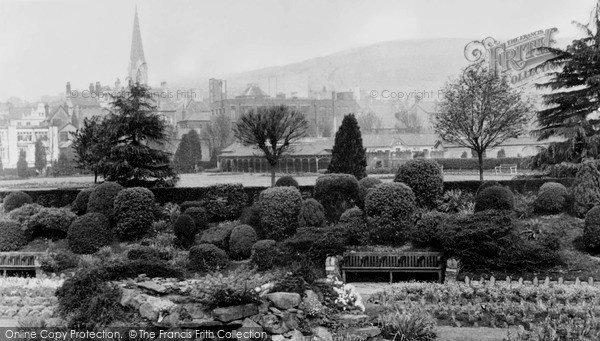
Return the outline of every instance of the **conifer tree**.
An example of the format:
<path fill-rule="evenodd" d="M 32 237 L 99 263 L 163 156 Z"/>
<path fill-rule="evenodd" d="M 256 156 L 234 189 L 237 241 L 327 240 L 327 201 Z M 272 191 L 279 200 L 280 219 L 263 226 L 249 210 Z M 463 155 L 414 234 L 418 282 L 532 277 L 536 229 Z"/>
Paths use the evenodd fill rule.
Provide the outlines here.
<path fill-rule="evenodd" d="M 195 172 L 196 168 L 200 163 L 202 158 L 201 143 L 198 133 L 193 129 L 183 135 L 180 143 L 174 156 L 175 169 L 181 173 L 191 173 Z"/>
<path fill-rule="evenodd" d="M 38 139 L 35 144 L 35 168 L 38 172 L 41 175 L 47 164 L 46 153 L 46 149 L 43 143 L 40 139 Z"/>
<path fill-rule="evenodd" d="M 354 114 L 345 115 L 340 127 L 335 136 L 335 140 L 332 153 L 332 158 L 327 171 L 329 173 L 341 173 L 354 175 L 359 180 L 366 177 L 366 151 L 363 145 L 361 133 L 357 120 Z"/>
<path fill-rule="evenodd" d="M 19 155 L 19 159 L 17 163 L 17 173 L 18 177 L 23 178 L 27 178 L 28 176 L 28 164 L 26 160 L 26 152 L 23 150 L 21 150 Z"/>

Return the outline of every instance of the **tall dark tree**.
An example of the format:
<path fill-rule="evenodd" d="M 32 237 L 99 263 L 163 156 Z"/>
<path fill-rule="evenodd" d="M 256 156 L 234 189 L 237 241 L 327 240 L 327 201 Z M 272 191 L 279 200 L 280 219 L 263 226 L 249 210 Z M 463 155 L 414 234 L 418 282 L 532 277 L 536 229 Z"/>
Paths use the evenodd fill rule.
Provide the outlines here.
<path fill-rule="evenodd" d="M 165 121 L 156 113 L 156 106 L 149 87 L 141 83 L 130 84 L 126 92 L 122 92 L 112 97 L 112 101 L 108 116 L 102 124 L 105 128 L 105 133 L 109 135 L 111 149 L 105 163 L 106 180 L 117 182 L 125 186 L 174 186 L 179 178 L 171 163 L 171 154 L 164 150 L 164 145 L 168 143 L 167 128 Z"/>
<path fill-rule="evenodd" d="M 110 135 L 105 126 L 104 119 L 98 116 L 90 118 L 85 118 L 82 123 L 82 127 L 72 134 L 73 138 L 72 143 L 72 147 L 75 154 L 75 162 L 80 169 L 93 172 L 94 176 L 94 182 L 98 181 L 98 175 L 105 175 L 107 159 L 110 155 L 111 146 Z"/>
<path fill-rule="evenodd" d="M 234 135 L 237 140 L 244 145 L 257 147 L 263 154 L 270 166 L 271 170 L 271 186 L 275 187 L 275 179 L 276 167 L 283 156 L 289 154 L 293 149 L 292 143 L 297 141 L 306 135 L 309 127 L 308 123 L 302 113 L 291 109 L 284 105 L 278 105 L 264 108 L 253 109 L 241 116 L 237 123 L 234 126 Z"/>
<path fill-rule="evenodd" d="M 58 160 L 56 163 L 56 168 L 54 172 L 56 175 L 65 176 L 69 176 L 74 174 L 75 172 L 72 162 L 69 158 L 69 157 L 65 151 L 60 151 L 59 155 Z"/>
<path fill-rule="evenodd" d="M 545 65 L 561 67 L 557 71 L 549 73 L 551 77 L 549 81 L 537 87 L 553 91 L 543 96 L 546 108 L 537 112 L 537 117 L 539 128 L 534 132 L 541 141 L 555 136 L 565 141 L 551 143 L 549 148 L 543 150 L 533 158 L 533 168 L 541 168 L 564 161 L 578 163 L 582 162 L 586 158 L 598 158 L 600 154 L 600 117 L 592 114 L 600 110 L 600 2 L 594 8 L 589 24 L 575 23 L 584 31 L 585 37 L 573 41 L 565 49 L 553 48 L 541 48 L 542 51 L 552 52 L 555 56 L 544 63 Z"/>
<path fill-rule="evenodd" d="M 512 88 L 505 79 L 500 77 L 497 73 L 487 70 L 481 65 L 474 65 L 464 70 L 459 78 L 446 84 L 443 90 L 443 97 L 439 105 L 439 113 L 433 117 L 432 124 L 436 133 L 445 141 L 469 148 L 477 155 L 479 162 L 480 180 L 483 181 L 483 160 L 486 150 L 491 149 L 500 145 L 509 138 L 515 138 L 524 134 L 529 120 L 530 104 L 523 100 L 520 92 Z"/>
<path fill-rule="evenodd" d="M 42 175 L 42 174 L 44 170 L 47 165 L 46 153 L 46 149 L 41 139 L 38 139 L 35 144 L 35 160 L 34 165 L 39 174 Z"/>
<path fill-rule="evenodd" d="M 181 173 L 191 173 L 195 172 L 196 168 L 200 163 L 202 158 L 201 143 L 198 133 L 193 129 L 183 135 L 174 157 L 174 164 L 177 171 Z"/>
<path fill-rule="evenodd" d="M 26 152 L 22 149 L 19 154 L 19 158 L 17 164 L 17 173 L 18 177 L 23 178 L 27 178 L 29 175 L 28 168 L 28 164 L 26 160 Z"/>
<path fill-rule="evenodd" d="M 329 173 L 339 173 L 352 174 L 359 180 L 366 177 L 366 151 L 363 145 L 361 131 L 356 118 L 354 114 L 349 114 L 344 117 L 341 125 L 335 136 L 335 140 L 332 153 L 332 158 L 327 171 Z"/>

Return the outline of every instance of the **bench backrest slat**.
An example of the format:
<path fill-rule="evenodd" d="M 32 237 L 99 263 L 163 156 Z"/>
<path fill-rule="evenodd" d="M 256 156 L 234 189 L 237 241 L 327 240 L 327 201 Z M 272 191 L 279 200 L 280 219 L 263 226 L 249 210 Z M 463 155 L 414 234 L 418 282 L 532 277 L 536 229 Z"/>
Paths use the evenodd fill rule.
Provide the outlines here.
<path fill-rule="evenodd" d="M 426 268 L 439 269 L 442 265 L 440 261 L 443 253 L 435 252 L 346 252 L 343 256 L 342 268 Z"/>

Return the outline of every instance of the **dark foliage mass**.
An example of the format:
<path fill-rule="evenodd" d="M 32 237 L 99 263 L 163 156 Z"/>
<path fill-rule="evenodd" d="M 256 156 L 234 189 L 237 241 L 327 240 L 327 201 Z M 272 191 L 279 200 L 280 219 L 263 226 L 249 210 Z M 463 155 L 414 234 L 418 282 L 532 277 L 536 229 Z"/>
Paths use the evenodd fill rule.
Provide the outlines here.
<path fill-rule="evenodd" d="M 363 145 L 362 137 L 359 125 L 354 114 L 344 115 L 343 121 L 336 134 L 331 159 L 327 172 L 330 173 L 340 173 L 353 175 L 358 179 L 366 178 L 366 151 Z"/>

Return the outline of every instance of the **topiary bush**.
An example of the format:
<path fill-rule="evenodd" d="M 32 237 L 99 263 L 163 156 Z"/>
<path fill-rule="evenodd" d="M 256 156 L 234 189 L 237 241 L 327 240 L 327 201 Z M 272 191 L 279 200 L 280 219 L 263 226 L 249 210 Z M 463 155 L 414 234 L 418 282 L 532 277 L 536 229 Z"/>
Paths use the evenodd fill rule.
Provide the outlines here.
<path fill-rule="evenodd" d="M 196 228 L 197 231 L 203 230 L 207 228 L 207 213 L 205 209 L 201 207 L 188 207 L 184 212 L 184 214 L 186 214 L 190 216 L 194 221 Z"/>
<path fill-rule="evenodd" d="M 252 246 L 250 259 L 251 263 L 256 266 L 261 271 L 268 270 L 272 268 L 275 264 L 276 260 L 279 256 L 279 252 L 276 246 L 276 241 L 268 239 L 266 240 L 259 240 Z"/>
<path fill-rule="evenodd" d="M 72 208 L 71 208 L 74 213 L 78 215 L 82 215 L 86 213 L 90 195 L 95 190 L 92 188 L 86 188 L 82 190 L 77 194 L 76 198 L 72 204 Z"/>
<path fill-rule="evenodd" d="M 189 252 L 189 262 L 191 269 L 199 271 L 214 271 L 225 268 L 229 263 L 229 259 L 225 251 L 212 244 L 201 244 L 192 247 Z"/>
<path fill-rule="evenodd" d="M 183 212 L 192 207 L 203 207 L 203 202 L 201 201 L 185 201 L 181 204 L 180 209 Z"/>
<path fill-rule="evenodd" d="M 514 210 L 514 196 L 510 189 L 504 187 L 498 186 L 493 186 L 484 189 L 476 196 L 475 201 L 475 212 L 479 212 L 492 209 L 499 210 Z"/>
<path fill-rule="evenodd" d="M 548 213 L 553 214 L 562 212 L 566 205 L 569 194 L 567 188 L 563 185 L 559 183 L 553 182 L 547 182 L 542 185 L 539 190 L 536 198 L 534 204 L 535 210 L 538 212 Z"/>
<path fill-rule="evenodd" d="M 70 226 L 77 216 L 72 212 L 66 209 L 60 208 L 46 208 L 44 207 L 39 209 L 39 211 L 24 221 L 22 227 L 24 227 L 28 235 L 33 238 L 40 236 L 55 239 L 61 239 L 66 237 Z"/>
<path fill-rule="evenodd" d="M 69 247 L 75 254 L 91 254 L 96 252 L 102 247 L 110 244 L 112 240 L 112 237 L 110 229 L 110 223 L 107 217 L 100 213 L 87 213 L 84 215 L 79 217 L 70 225 L 67 236 Z"/>
<path fill-rule="evenodd" d="M 441 249 L 444 236 L 443 230 L 443 223 L 450 218 L 448 214 L 436 211 L 431 211 L 422 215 L 421 219 L 418 221 L 410 231 L 409 238 L 413 245 L 419 247 L 429 247 L 437 249 Z"/>
<path fill-rule="evenodd" d="M 384 183 L 376 186 L 370 190 L 366 197 L 365 204 L 365 212 L 370 231 L 369 239 L 371 243 L 387 245 L 402 245 L 406 240 L 408 231 L 412 226 L 414 217 L 416 210 L 416 199 L 411 188 L 402 183 L 395 182 L 393 183 Z"/>
<path fill-rule="evenodd" d="M 262 212 L 260 206 L 260 204 L 257 199 L 252 205 L 245 208 L 244 209 L 240 218 L 240 222 L 247 225 L 252 226 L 255 230 L 260 238 L 264 238 L 264 232 L 262 228 L 261 222 L 261 218 Z"/>
<path fill-rule="evenodd" d="M 285 254 L 286 264 L 293 262 L 300 262 L 305 260 L 309 260 L 314 264 L 324 264 L 326 257 L 341 254 L 346 250 L 346 235 L 342 229 L 336 228 L 302 227 L 297 230 L 297 233 L 281 242 L 280 248 Z"/>
<path fill-rule="evenodd" d="M 262 213 L 261 218 L 261 224 L 266 238 L 279 241 L 295 233 L 299 223 L 299 216 L 302 206 L 302 196 L 297 188 L 287 187 L 279 187 L 269 188 L 261 192 L 259 200 Z"/>
<path fill-rule="evenodd" d="M 347 245 L 362 245 L 368 241 L 368 233 L 365 214 L 359 207 L 355 207 L 345 211 L 340 218 L 340 220 L 337 226 L 338 227 L 344 230 L 347 238 Z"/>
<path fill-rule="evenodd" d="M 333 223 L 337 223 L 342 213 L 346 210 L 352 207 L 360 200 L 359 195 L 359 189 L 358 180 L 353 175 L 345 174 L 327 174 L 318 177 L 315 184 L 314 194 L 314 198 L 320 202 L 324 208 L 328 222 Z"/>
<path fill-rule="evenodd" d="M 19 208 L 12 210 L 8 215 L 9 219 L 17 222 L 22 225 L 26 224 L 27 220 L 42 210 L 44 207 L 38 204 L 34 203 L 32 204 L 28 204 L 24 205 Z"/>
<path fill-rule="evenodd" d="M 475 195 L 477 196 L 482 190 L 486 189 L 486 188 L 499 186 L 502 187 L 502 186 L 499 182 L 495 181 L 483 181 L 478 188 Z"/>
<path fill-rule="evenodd" d="M 135 187 L 120 190 L 114 199 L 113 210 L 113 216 L 116 222 L 114 233 L 121 241 L 134 241 L 143 237 L 147 234 L 155 219 L 155 215 L 157 211 L 154 194 L 148 189 L 143 187 Z"/>
<path fill-rule="evenodd" d="M 395 177 L 394 182 L 404 183 L 411 188 L 416 198 L 419 207 L 428 208 L 435 208 L 437 200 L 440 199 L 443 193 L 443 176 L 439 164 L 433 160 L 421 159 L 415 159 L 407 162 L 399 167 Z"/>
<path fill-rule="evenodd" d="M 229 250 L 229 242 L 231 234 L 234 228 L 239 225 L 239 221 L 225 221 L 227 222 L 222 222 L 215 226 L 208 229 L 203 232 L 199 242 L 203 243 L 207 243 L 212 244 L 224 250 Z"/>
<path fill-rule="evenodd" d="M 127 259 L 132 260 L 137 260 L 156 261 L 158 260 L 167 261 L 171 258 L 171 254 L 164 249 L 160 249 L 156 247 L 136 245 L 127 251 Z"/>
<path fill-rule="evenodd" d="M 5 220 L 0 222 L 0 252 L 18 251 L 19 250 L 28 243 L 29 239 L 18 223 L 13 221 Z"/>
<path fill-rule="evenodd" d="M 248 199 L 247 194 L 244 192 L 242 184 L 219 184 L 208 187 L 205 195 L 202 199 L 202 206 L 206 209 L 210 220 L 216 222 L 230 220 L 234 220 L 239 218 L 243 209 L 247 205 Z"/>
<path fill-rule="evenodd" d="M 325 226 L 326 222 L 325 212 L 323 206 L 319 202 L 312 198 L 310 198 L 303 201 L 302 206 L 299 217 L 299 226 L 302 227 L 310 226 L 317 227 L 321 227 Z"/>
<path fill-rule="evenodd" d="M 192 217 L 186 214 L 181 214 L 174 223 L 173 227 L 174 233 L 176 237 L 175 244 L 186 249 L 190 247 L 194 244 L 194 238 L 197 232 L 196 226 Z"/>
<path fill-rule="evenodd" d="M 19 191 L 15 192 L 10 192 L 4 199 L 3 203 L 5 212 L 10 212 L 15 209 L 19 208 L 26 204 L 32 204 L 33 200 L 29 194 Z"/>
<path fill-rule="evenodd" d="M 586 247 L 589 251 L 596 252 L 600 252 L 600 206 L 596 206 L 589 210 L 586 214 L 585 218 L 585 222 L 583 234 L 583 240 Z"/>
<path fill-rule="evenodd" d="M 229 240 L 229 254 L 232 259 L 246 259 L 251 256 L 252 246 L 258 241 L 258 237 L 256 232 L 251 226 L 247 225 L 237 225 L 232 231 Z"/>
<path fill-rule="evenodd" d="M 572 186 L 573 200 L 573 211 L 580 217 L 585 217 L 586 213 L 595 206 L 600 204 L 600 172 L 597 167 L 593 162 L 586 162 L 581 165 L 574 182 Z"/>
<path fill-rule="evenodd" d="M 94 188 L 96 189 L 91 193 L 88 201 L 88 205 L 86 213 L 100 213 L 106 216 L 109 220 L 109 221 L 113 219 L 113 213 L 114 201 L 118 193 L 123 190 L 123 186 L 122 186 L 115 182 L 105 182 Z"/>
<path fill-rule="evenodd" d="M 278 179 L 275 184 L 275 187 L 282 187 L 289 186 L 297 188 L 299 188 L 298 182 L 291 176 L 283 176 Z"/>
<path fill-rule="evenodd" d="M 380 179 L 372 177 L 366 177 L 360 180 L 359 181 L 359 200 L 357 203 L 358 206 L 364 209 L 364 201 L 366 197 L 367 193 L 369 189 L 376 186 L 377 185 L 383 183 Z"/>

